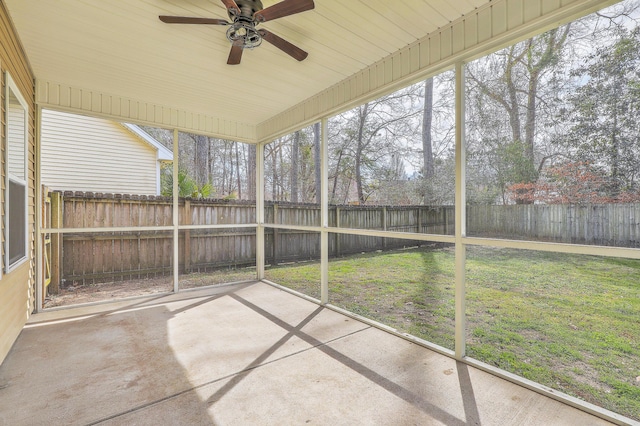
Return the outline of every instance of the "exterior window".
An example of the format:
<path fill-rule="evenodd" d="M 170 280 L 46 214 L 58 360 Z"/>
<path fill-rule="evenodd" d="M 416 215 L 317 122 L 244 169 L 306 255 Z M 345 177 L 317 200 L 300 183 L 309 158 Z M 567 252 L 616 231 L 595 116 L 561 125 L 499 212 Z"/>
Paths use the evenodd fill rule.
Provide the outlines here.
<path fill-rule="evenodd" d="M 4 211 L 5 217 L 5 269 L 8 273 L 27 258 L 27 214 L 28 210 L 27 199 L 27 172 L 26 153 L 28 137 L 28 108 L 25 100 L 21 95 L 11 77 L 7 73 L 6 96 L 6 157 L 5 161 L 6 167 L 5 198 L 6 202 Z"/>

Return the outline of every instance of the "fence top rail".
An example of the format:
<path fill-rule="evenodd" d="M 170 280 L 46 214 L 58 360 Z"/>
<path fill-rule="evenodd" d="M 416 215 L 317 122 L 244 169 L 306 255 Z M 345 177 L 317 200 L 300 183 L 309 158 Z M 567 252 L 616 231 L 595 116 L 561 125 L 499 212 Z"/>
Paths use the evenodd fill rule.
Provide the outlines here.
<path fill-rule="evenodd" d="M 122 201 L 146 201 L 164 203 L 172 203 L 172 197 L 132 194 L 108 193 L 85 191 L 57 191 L 50 191 L 62 194 L 65 200 L 87 200 L 89 199 L 98 201 L 102 200 L 107 201 L 111 201 L 115 200 Z M 183 205 L 185 201 L 189 201 L 194 205 L 210 205 L 212 204 L 224 206 L 232 206 L 255 207 L 255 201 L 251 200 L 217 199 L 209 199 L 185 197 L 179 197 L 179 203 Z"/>
<path fill-rule="evenodd" d="M 103 201 L 145 201 L 159 203 L 172 203 L 172 197 L 149 195 L 95 192 L 89 191 L 63 191 L 55 190 L 51 193 L 58 193 L 62 194 L 65 200 L 72 201 L 84 200 Z M 431 210 L 452 209 L 455 207 L 451 205 L 434 206 L 430 205 L 360 205 L 338 204 L 330 204 L 329 209 L 334 209 L 360 211 L 386 209 L 391 210 L 404 210 L 427 209 Z M 179 197 L 179 203 L 183 205 L 186 200 L 190 202 L 192 206 L 205 205 L 210 205 L 248 207 L 255 207 L 255 200 L 217 199 L 194 198 L 188 197 Z M 285 209 L 320 209 L 320 204 L 312 203 L 297 203 L 286 201 L 265 201 L 265 207 L 271 207 L 275 206 Z"/>
<path fill-rule="evenodd" d="M 63 191 L 55 190 L 50 192 L 62 194 L 65 199 L 93 199 L 116 200 L 133 200 L 140 201 L 138 200 L 150 201 L 171 202 L 173 198 L 169 197 L 151 195 L 129 194 L 96 192 L 88 191 Z"/>
<path fill-rule="evenodd" d="M 467 208 L 489 207 L 492 208 L 541 208 L 555 207 L 562 208 L 602 208 L 614 206 L 618 207 L 633 206 L 638 207 L 640 206 L 640 202 L 630 202 L 628 203 L 547 203 L 525 204 L 468 204 Z"/>
<path fill-rule="evenodd" d="M 438 206 L 428 205 L 329 205 L 330 209 L 340 208 L 342 210 L 353 210 L 357 211 L 385 209 L 390 210 L 413 210 L 420 209 L 435 210 L 450 209 L 454 209 L 454 205 L 442 205 Z"/>
<path fill-rule="evenodd" d="M 112 201 L 146 201 L 164 203 L 172 203 L 173 198 L 157 195 L 148 195 L 98 192 L 86 191 L 68 191 L 53 190 L 48 193 L 60 193 L 67 200 L 80 200 L 84 199 Z M 481 207 L 509 209 L 540 208 L 558 207 L 563 208 L 601 208 L 614 206 L 619 207 L 640 207 L 640 203 L 630 203 L 584 204 L 573 203 L 559 204 L 468 204 L 466 209 Z M 386 209 L 391 210 L 406 210 L 425 209 L 432 210 L 453 209 L 455 205 L 367 205 L 345 204 L 330 204 L 328 209 L 352 210 L 357 211 Z M 179 203 L 183 205 L 185 201 L 189 201 L 192 205 L 215 205 L 226 206 L 255 207 L 256 200 L 218 199 L 179 197 Z M 286 201 L 267 201 L 263 203 L 269 207 L 276 206 L 280 208 L 319 209 L 321 204 L 311 203 L 298 203 Z"/>

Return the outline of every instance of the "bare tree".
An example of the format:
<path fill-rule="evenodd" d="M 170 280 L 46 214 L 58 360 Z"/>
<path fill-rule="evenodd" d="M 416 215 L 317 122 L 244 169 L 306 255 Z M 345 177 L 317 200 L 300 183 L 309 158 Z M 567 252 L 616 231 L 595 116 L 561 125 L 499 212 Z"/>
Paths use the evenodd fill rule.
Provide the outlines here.
<path fill-rule="evenodd" d="M 291 155 L 290 179 L 291 191 L 291 197 L 290 201 L 295 203 L 299 202 L 298 191 L 299 162 L 300 131 L 296 131 L 293 136 Z"/>
<path fill-rule="evenodd" d="M 501 111 L 507 114 L 510 137 L 504 140 L 500 152 L 509 154 L 510 158 L 505 158 L 504 164 L 510 166 L 504 177 L 506 183 L 530 183 L 536 181 L 542 166 L 547 157 L 536 157 L 536 141 L 540 125 L 540 116 L 546 110 L 538 105 L 540 101 L 547 102 L 556 97 L 557 83 L 553 71 L 559 68 L 571 28 L 571 23 L 509 47 L 479 60 L 467 67 L 467 75 L 475 88 L 479 101 L 473 104 L 486 110 L 478 112 L 480 117 L 490 111 Z M 522 197 L 516 197 L 516 203 L 528 203 L 530 199 L 524 193 Z"/>
<path fill-rule="evenodd" d="M 392 166 L 392 154 L 405 151 L 400 145 L 401 141 L 411 138 L 415 131 L 413 121 L 422 112 L 416 103 L 417 92 L 415 85 L 404 89 L 366 103 L 335 118 L 331 123 L 338 128 L 336 140 L 332 141 L 333 150 L 337 156 L 334 179 L 334 199 L 339 176 L 346 182 L 347 190 L 351 185 L 349 180 L 351 175 L 355 186 L 357 202 L 364 204 Z"/>
<path fill-rule="evenodd" d="M 251 200 L 256 200 L 256 169 L 257 149 L 256 145 L 252 144 L 248 146 L 247 176 L 247 181 L 248 185 L 247 192 L 247 198 Z"/>
<path fill-rule="evenodd" d="M 314 131 L 314 159 L 315 181 L 315 191 L 316 203 L 321 204 L 321 161 L 320 130 L 320 123 L 316 123 L 313 127 Z"/>
<path fill-rule="evenodd" d="M 432 131 L 433 99 L 433 76 L 424 81 L 424 99 L 422 133 L 423 161 L 423 175 L 425 179 L 429 179 L 434 176 L 435 170 L 431 131 Z"/>
<path fill-rule="evenodd" d="M 209 183 L 209 152 L 210 146 L 208 138 L 206 136 L 198 135 L 191 135 L 195 145 L 193 160 L 194 160 L 194 178 L 198 186 L 203 186 Z"/>

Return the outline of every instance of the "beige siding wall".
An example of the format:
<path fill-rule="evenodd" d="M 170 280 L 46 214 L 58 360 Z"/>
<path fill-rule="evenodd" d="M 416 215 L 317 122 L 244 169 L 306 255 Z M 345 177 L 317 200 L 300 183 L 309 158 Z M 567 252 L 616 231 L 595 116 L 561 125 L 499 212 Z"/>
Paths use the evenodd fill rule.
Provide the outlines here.
<path fill-rule="evenodd" d="M 3 2 L 0 2 L 0 71 L 2 72 L 0 97 L 1 101 L 1 134 L 6 135 L 6 106 L 5 102 L 6 90 L 6 73 L 10 74 L 29 106 L 29 141 L 27 154 L 28 164 L 27 177 L 29 210 L 28 214 L 29 234 L 28 261 L 16 268 L 9 274 L 4 273 L 0 279 L 0 363 L 3 361 L 26 321 L 34 308 L 35 292 L 35 249 L 34 245 L 35 225 L 35 136 L 34 78 L 21 45 L 16 35 Z M 0 201 L 3 205 L 0 211 L 4 211 L 5 169 L 3 166 L 1 184 Z M 1 144 L 3 159 L 6 152 L 7 141 L 2 135 Z M 2 251 L 4 256 L 4 241 L 5 229 L 2 229 Z"/>
<path fill-rule="evenodd" d="M 43 110 L 41 121 L 41 162 L 42 184 L 52 189 L 147 195 L 157 195 L 157 151 L 119 124 L 112 121 L 56 111 Z"/>

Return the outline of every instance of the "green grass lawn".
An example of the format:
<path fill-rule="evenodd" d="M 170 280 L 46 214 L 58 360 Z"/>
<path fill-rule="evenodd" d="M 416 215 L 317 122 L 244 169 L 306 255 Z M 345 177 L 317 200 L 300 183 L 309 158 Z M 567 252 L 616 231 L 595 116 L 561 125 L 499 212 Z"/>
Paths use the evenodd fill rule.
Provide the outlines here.
<path fill-rule="evenodd" d="M 640 261 L 470 246 L 467 253 L 467 355 L 640 421 Z M 439 246 L 380 253 L 366 254 L 330 260 L 329 295 L 331 303 L 453 350 L 454 316 L 454 257 L 452 248 Z M 267 272 L 268 279 L 315 297 L 319 297 L 319 266 L 316 262 L 270 268 Z"/>

